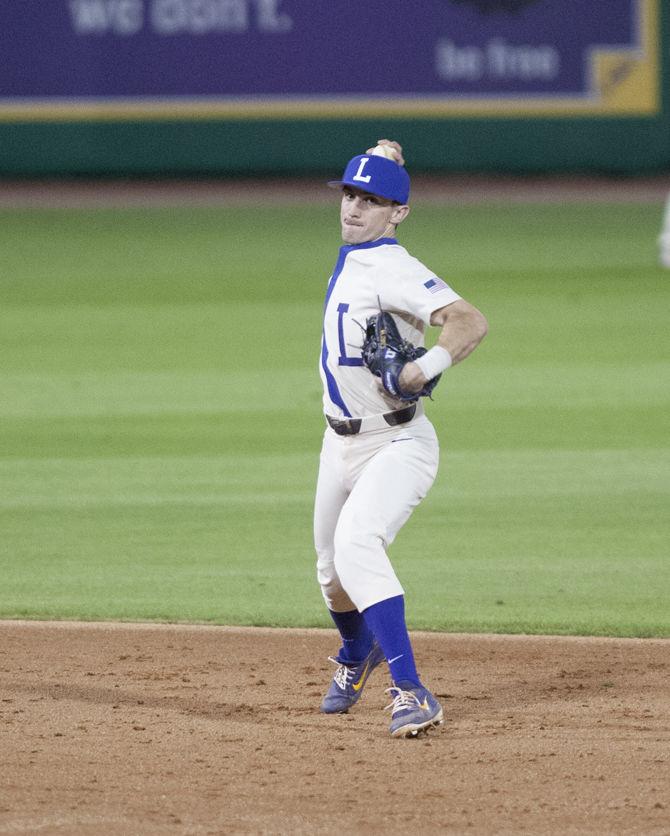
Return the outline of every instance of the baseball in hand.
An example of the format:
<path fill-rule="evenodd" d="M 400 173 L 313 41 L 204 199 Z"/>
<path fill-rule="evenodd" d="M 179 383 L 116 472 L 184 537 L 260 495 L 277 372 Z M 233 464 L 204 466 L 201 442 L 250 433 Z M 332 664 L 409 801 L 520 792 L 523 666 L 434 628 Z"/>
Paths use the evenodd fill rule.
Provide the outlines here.
<path fill-rule="evenodd" d="M 397 156 L 397 152 L 392 146 L 388 145 L 376 145 L 370 153 L 374 156 L 381 156 L 394 161 L 394 162 L 398 162 Z"/>

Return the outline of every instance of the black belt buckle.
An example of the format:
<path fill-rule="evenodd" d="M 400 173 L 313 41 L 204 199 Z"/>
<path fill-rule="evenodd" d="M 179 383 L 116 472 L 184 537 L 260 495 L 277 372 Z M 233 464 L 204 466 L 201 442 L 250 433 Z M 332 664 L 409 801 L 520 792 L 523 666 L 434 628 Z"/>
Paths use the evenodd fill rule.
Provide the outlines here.
<path fill-rule="evenodd" d="M 329 426 L 339 435 L 351 435 L 358 434 L 360 430 L 362 422 L 362 419 L 337 419 L 330 416 L 326 416 Z"/>
<path fill-rule="evenodd" d="M 383 415 L 385 422 L 391 426 L 397 426 L 406 423 L 412 419 L 416 412 L 416 403 L 414 403 L 403 409 L 387 413 Z"/>

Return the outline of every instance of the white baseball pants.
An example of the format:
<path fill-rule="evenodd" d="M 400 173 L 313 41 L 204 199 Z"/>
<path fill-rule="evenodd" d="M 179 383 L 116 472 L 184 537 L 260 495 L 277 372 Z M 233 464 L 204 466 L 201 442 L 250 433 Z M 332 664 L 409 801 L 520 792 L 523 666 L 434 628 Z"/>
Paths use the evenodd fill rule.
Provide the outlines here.
<path fill-rule="evenodd" d="M 314 533 L 317 556 L 317 576 L 326 605 L 333 611 L 364 610 L 376 603 L 403 594 L 403 590 L 385 551 L 418 504 L 426 495 L 434 481 L 438 469 L 439 447 L 435 430 L 424 414 L 405 425 L 340 437 L 331 428 L 326 429 L 323 441 L 315 502 Z"/>

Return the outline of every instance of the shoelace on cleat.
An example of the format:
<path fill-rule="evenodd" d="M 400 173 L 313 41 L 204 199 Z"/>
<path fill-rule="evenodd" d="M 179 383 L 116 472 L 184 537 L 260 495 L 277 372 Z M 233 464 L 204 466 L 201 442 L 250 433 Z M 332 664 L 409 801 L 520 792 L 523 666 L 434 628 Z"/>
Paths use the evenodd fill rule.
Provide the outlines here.
<path fill-rule="evenodd" d="M 385 690 L 385 693 L 391 693 L 395 692 L 396 695 L 391 703 L 384 708 L 385 711 L 391 709 L 392 716 L 400 711 L 413 709 L 421 705 L 420 701 L 414 693 L 410 691 L 405 691 L 395 686 L 393 686 Z"/>
<path fill-rule="evenodd" d="M 349 680 L 354 678 L 355 673 L 352 669 L 341 663 L 335 657 L 328 657 L 328 660 L 339 666 L 334 675 L 334 681 L 342 690 L 346 690 L 349 685 Z"/>

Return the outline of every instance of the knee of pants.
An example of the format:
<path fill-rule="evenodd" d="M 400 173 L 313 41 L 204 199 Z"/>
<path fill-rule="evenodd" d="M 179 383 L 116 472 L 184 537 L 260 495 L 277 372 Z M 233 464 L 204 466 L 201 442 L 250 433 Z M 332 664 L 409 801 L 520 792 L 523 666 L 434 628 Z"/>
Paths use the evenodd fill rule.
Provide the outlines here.
<path fill-rule="evenodd" d="M 385 552 L 385 541 L 382 532 L 376 531 L 368 519 L 364 519 L 362 515 L 351 514 L 342 516 L 336 530 L 334 540 L 334 565 L 338 576 L 345 589 L 353 589 L 360 579 L 362 572 L 374 570 L 375 558 L 382 558 L 384 564 L 388 561 Z"/>
<path fill-rule="evenodd" d="M 334 553 L 332 549 L 317 550 L 317 578 L 326 605 L 331 611 L 344 612 L 352 610 L 355 606 L 345 591 L 335 568 Z"/>

